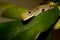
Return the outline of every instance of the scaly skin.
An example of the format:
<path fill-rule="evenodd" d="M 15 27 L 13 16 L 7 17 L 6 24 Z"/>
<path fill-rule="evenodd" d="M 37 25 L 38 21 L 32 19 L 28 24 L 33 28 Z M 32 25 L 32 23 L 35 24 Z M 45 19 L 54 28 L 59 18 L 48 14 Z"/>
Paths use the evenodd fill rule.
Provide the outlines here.
<path fill-rule="evenodd" d="M 40 14 L 41 12 L 43 12 L 43 11 L 47 11 L 47 10 L 51 9 L 51 6 L 54 6 L 56 4 L 51 2 L 49 3 L 48 4 L 40 5 L 31 10 L 31 11 L 30 10 L 28 12 L 26 12 L 21 15 L 23 20 L 25 21 L 26 20 L 30 19 L 31 18 Z M 53 8 L 53 7 L 52 8 Z"/>

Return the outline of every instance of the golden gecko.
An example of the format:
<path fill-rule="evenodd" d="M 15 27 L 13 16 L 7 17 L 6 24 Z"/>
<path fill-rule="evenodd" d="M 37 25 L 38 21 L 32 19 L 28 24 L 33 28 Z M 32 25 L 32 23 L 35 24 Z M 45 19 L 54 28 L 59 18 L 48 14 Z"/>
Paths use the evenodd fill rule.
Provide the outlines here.
<path fill-rule="evenodd" d="M 49 4 L 43 4 L 45 5 L 37 6 L 37 7 L 33 9 L 28 11 L 29 12 L 26 12 L 21 15 L 23 20 L 24 21 L 29 19 L 40 14 L 42 11 L 48 11 L 46 10 L 51 9 L 51 5 Z"/>

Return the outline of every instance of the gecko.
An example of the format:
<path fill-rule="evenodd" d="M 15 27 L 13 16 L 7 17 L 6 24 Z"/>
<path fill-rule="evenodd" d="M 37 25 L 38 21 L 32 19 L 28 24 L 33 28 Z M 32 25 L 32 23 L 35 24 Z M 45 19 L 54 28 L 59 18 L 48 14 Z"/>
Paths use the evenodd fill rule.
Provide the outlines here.
<path fill-rule="evenodd" d="M 38 6 L 33 9 L 26 12 L 21 15 L 21 16 L 23 20 L 24 21 L 29 19 L 40 14 L 41 12 L 46 11 L 49 9 L 50 9 L 54 8 L 49 4 L 45 4 Z"/>

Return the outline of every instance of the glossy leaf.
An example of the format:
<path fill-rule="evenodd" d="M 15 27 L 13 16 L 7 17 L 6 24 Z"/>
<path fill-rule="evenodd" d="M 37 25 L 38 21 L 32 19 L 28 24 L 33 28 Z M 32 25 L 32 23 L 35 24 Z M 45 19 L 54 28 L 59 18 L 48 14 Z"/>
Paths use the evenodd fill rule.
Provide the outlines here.
<path fill-rule="evenodd" d="M 57 22 L 54 26 L 54 30 L 59 29 L 60 29 L 60 16 Z"/>
<path fill-rule="evenodd" d="M 36 40 L 40 33 L 45 31 L 50 28 L 52 24 L 56 21 L 57 17 L 58 17 L 59 11 L 57 7 L 53 8 L 53 9 L 43 12 L 29 21 L 28 23 L 24 25 L 21 21 L 22 20 L 18 20 L 4 23 L 0 23 L 0 40 Z M 13 11 L 13 10 L 12 9 L 12 11 Z"/>
<path fill-rule="evenodd" d="M 11 7 L 7 9 L 3 12 L 1 16 L 7 18 L 19 19 L 21 18 L 21 14 L 29 11 L 28 10 L 28 9 L 18 6 L 13 6 L 15 7 Z"/>

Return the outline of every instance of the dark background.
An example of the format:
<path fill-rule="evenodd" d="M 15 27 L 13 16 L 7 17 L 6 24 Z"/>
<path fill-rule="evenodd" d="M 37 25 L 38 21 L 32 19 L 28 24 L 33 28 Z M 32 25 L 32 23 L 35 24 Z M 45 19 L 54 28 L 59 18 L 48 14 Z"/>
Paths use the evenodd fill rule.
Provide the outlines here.
<path fill-rule="evenodd" d="M 14 4 L 25 7 L 29 9 L 31 9 L 43 2 L 45 0 L 0 0 L 0 2 L 5 2 Z"/>

